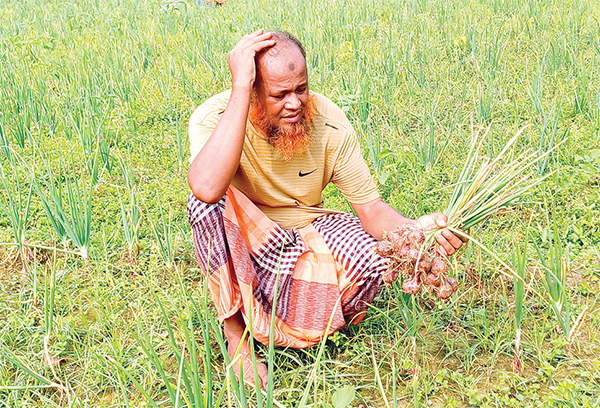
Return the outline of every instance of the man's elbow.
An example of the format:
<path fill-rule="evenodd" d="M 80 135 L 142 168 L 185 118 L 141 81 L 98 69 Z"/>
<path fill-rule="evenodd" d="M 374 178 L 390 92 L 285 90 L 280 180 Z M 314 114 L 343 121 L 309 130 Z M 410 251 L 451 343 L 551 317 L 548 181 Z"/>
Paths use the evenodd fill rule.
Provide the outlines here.
<path fill-rule="evenodd" d="M 188 183 L 192 192 L 197 199 L 205 203 L 212 204 L 218 203 L 226 192 L 219 189 L 209 183 L 204 182 L 188 176 Z"/>

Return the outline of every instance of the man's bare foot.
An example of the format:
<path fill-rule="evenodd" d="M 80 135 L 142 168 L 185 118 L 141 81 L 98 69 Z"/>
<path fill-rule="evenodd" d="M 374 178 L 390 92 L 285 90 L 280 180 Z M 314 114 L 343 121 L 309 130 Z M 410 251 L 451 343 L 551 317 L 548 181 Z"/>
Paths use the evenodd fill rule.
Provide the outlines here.
<path fill-rule="evenodd" d="M 245 328 L 244 322 L 238 312 L 236 315 L 224 320 L 224 331 L 228 344 L 227 348 L 230 359 L 233 361 Z M 249 385 L 254 386 L 255 382 L 254 371 L 252 361 L 252 356 L 248 339 L 245 339 L 243 342 L 239 352 L 243 367 L 243 374 L 244 382 Z M 257 370 L 261 388 L 266 389 L 268 381 L 268 370 L 266 364 L 256 362 Z M 240 367 L 238 361 L 233 366 L 237 378 L 240 379 Z"/>
<path fill-rule="evenodd" d="M 240 350 L 241 358 L 243 367 L 244 379 L 245 383 L 251 386 L 255 386 L 255 381 L 254 370 L 252 362 L 252 357 L 248 342 L 249 341 L 245 340 Z M 268 371 L 267 366 L 263 363 L 257 362 L 256 365 L 261 389 L 266 389 L 268 381 Z M 228 353 L 232 361 L 235 357 L 239 342 L 239 339 L 237 343 L 234 347 L 234 342 L 228 341 Z M 239 381 L 240 376 L 239 373 L 240 369 L 239 360 L 233 365 L 235 375 Z"/>

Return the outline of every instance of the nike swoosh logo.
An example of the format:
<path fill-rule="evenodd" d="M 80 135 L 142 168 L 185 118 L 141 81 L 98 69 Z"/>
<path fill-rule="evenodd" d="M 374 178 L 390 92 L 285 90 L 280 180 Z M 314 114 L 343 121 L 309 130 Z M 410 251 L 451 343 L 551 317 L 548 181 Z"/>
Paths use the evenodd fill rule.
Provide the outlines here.
<path fill-rule="evenodd" d="M 309 172 L 305 173 L 304 173 L 301 171 L 300 170 L 298 174 L 299 176 L 300 177 L 304 177 L 311 174 L 317 170 L 318 169 L 315 169 Z"/>

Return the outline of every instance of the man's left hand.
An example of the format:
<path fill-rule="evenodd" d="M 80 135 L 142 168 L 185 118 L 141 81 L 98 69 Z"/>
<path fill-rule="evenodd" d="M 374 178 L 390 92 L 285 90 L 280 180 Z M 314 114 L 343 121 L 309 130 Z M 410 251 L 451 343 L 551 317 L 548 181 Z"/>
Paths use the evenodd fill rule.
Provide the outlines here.
<path fill-rule="evenodd" d="M 445 228 L 447 225 L 447 219 L 446 215 L 439 213 L 432 213 L 434 214 L 425 215 L 417 219 L 415 222 L 417 226 L 425 231 L 425 232 L 433 230 L 439 230 L 436 234 L 436 240 L 438 244 L 438 252 L 443 256 L 449 256 L 455 253 L 468 239 L 456 235 L 449 230 Z"/>

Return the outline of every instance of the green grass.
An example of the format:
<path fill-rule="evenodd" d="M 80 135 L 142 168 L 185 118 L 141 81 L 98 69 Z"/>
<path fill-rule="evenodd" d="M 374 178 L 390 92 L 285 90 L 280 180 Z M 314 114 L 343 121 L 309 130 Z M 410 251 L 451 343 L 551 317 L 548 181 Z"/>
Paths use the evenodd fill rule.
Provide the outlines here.
<path fill-rule="evenodd" d="M 198 6 L 192 1 L 97 0 L 92 2 L 21 1 L 0 0 L 0 240 L 0 407 L 84 407 L 195 406 L 212 401 L 212 406 L 261 405 L 290 406 L 454 407 L 569 407 L 600 406 L 600 297 L 600 142 L 600 5 L 591 0 L 501 0 L 313 1 L 230 0 L 221 7 Z M 241 36 L 260 28 L 289 30 L 306 45 L 311 87 L 341 105 L 353 124 L 384 199 L 410 217 L 444 209 L 470 149 L 471 122 L 491 130 L 481 151 L 494 158 L 519 129 L 530 124 L 515 149 L 545 149 L 566 138 L 565 144 L 534 167 L 541 176 L 557 172 L 526 193 L 525 202 L 474 227 L 469 233 L 498 256 L 498 260 L 471 243 L 453 262 L 451 274 L 462 283 L 458 292 L 446 303 L 425 295 L 407 299 L 396 286 L 382 290 L 364 321 L 334 334 L 321 345 L 305 350 L 256 348 L 261 360 L 273 364 L 273 400 L 235 382 L 224 368 L 229 364 L 202 273 L 196 262 L 186 215 L 187 193 L 186 120 L 200 102 L 231 85 L 225 56 Z M 506 272 L 515 250 L 530 241 L 519 264 L 526 282 L 521 288 Z M 348 211 L 348 205 L 334 187 L 325 190 L 325 205 Z M 517 329 L 520 333 L 521 373 L 511 370 Z M 51 367 L 44 363 L 45 354 L 61 362 Z M 569 305 L 568 313 L 551 305 L 558 301 Z M 568 253 L 568 269 L 558 265 Z M 209 372 L 212 394 L 205 391 Z M 555 212 L 544 205 L 555 201 Z"/>

